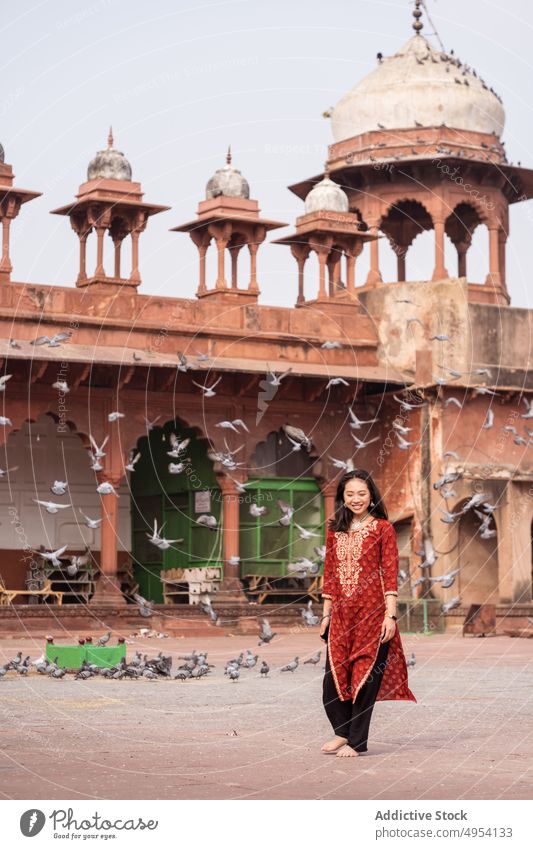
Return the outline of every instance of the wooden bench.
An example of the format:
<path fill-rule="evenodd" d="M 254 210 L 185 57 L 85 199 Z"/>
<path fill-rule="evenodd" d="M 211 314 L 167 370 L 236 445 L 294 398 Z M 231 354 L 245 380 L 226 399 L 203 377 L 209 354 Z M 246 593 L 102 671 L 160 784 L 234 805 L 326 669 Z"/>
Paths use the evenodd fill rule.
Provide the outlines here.
<path fill-rule="evenodd" d="M 0 576 L 0 604 L 11 605 L 15 597 L 19 595 L 30 596 L 40 596 L 44 598 L 51 596 L 55 596 L 57 605 L 62 605 L 63 599 L 63 592 L 54 590 L 52 589 L 51 580 L 47 579 L 44 584 L 43 588 L 39 590 L 25 590 L 17 589 L 11 590 L 6 588 L 3 580 Z"/>

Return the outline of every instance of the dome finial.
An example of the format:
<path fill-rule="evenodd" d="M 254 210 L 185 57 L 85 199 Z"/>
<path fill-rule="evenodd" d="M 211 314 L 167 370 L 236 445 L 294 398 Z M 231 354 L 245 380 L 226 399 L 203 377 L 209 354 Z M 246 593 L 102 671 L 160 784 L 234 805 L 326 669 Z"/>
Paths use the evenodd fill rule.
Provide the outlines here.
<path fill-rule="evenodd" d="M 418 36 L 423 27 L 423 23 L 419 20 L 422 16 L 422 12 L 420 10 L 421 0 L 415 0 L 415 8 L 413 12 L 414 21 L 412 25 L 413 29 Z"/>
<path fill-rule="evenodd" d="M 226 162 L 229 166 L 231 164 L 232 160 L 231 150 L 231 146 L 229 144 L 226 158 Z"/>
<path fill-rule="evenodd" d="M 327 160 L 324 165 L 324 179 L 329 179 L 330 175 L 330 172 L 329 163 Z"/>
<path fill-rule="evenodd" d="M 113 148 L 114 142 L 112 128 L 112 126 L 110 126 L 107 140 L 108 148 Z"/>

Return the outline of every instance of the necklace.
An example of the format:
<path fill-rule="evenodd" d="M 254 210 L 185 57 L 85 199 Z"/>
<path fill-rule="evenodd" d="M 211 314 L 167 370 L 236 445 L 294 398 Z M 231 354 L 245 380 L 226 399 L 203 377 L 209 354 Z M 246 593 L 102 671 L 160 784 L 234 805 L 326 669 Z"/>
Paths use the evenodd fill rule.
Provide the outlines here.
<path fill-rule="evenodd" d="M 367 513 L 362 519 L 358 520 L 352 520 L 350 527 L 351 530 L 357 530 L 363 525 L 364 525 L 371 514 Z"/>

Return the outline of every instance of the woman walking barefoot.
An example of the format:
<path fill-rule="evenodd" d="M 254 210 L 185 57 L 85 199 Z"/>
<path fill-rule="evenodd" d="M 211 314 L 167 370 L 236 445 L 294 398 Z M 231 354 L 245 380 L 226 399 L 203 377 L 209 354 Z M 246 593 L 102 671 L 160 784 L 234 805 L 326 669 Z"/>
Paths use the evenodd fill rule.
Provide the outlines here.
<path fill-rule="evenodd" d="M 375 702 L 381 700 L 416 700 L 408 686 L 406 661 L 396 620 L 398 560 L 396 535 L 378 490 L 369 472 L 357 469 L 344 475 L 339 482 L 336 495 L 335 512 L 327 530 L 323 588 L 323 613 L 320 635 L 327 643 L 326 668 L 323 685 L 323 705 L 336 736 L 322 746 L 322 752 L 340 757 L 354 757 L 367 750 L 370 721 Z"/>

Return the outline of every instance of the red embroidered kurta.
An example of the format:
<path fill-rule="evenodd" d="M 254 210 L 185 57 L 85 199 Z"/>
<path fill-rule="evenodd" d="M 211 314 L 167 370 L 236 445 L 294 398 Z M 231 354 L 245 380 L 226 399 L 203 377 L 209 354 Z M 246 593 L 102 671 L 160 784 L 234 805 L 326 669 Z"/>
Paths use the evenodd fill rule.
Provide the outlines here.
<path fill-rule="evenodd" d="M 355 700 L 359 691 L 367 679 L 376 660 L 380 645 L 381 628 L 386 611 L 385 594 L 397 595 L 398 553 L 396 534 L 391 523 L 384 519 L 374 518 L 360 530 L 345 532 L 327 530 L 325 564 L 322 596 L 333 600 L 328 639 L 328 651 L 330 664 L 337 692 L 341 701 Z M 416 700 L 408 686 L 406 662 L 398 626 L 390 642 L 387 661 L 377 700 Z"/>

